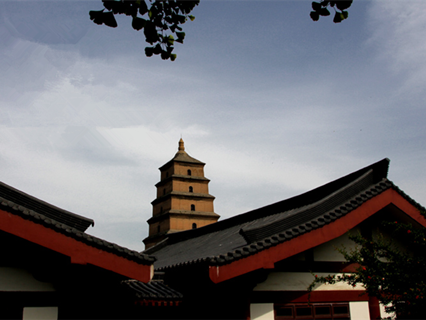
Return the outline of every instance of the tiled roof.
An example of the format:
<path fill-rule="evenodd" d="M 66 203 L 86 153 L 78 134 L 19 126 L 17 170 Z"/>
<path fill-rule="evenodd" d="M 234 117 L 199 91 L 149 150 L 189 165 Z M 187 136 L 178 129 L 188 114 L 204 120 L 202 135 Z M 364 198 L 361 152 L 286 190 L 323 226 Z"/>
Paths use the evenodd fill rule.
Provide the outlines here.
<path fill-rule="evenodd" d="M 203 263 L 210 265 L 223 265 L 256 253 L 325 225 L 347 214 L 376 195 L 390 188 L 395 189 L 410 202 L 421 210 L 425 209 L 398 189 L 387 177 L 389 159 L 384 159 L 376 163 L 320 187 L 298 196 L 200 228 L 172 234 L 167 238 L 155 246 L 144 252 L 153 255 L 157 258 L 155 269 L 160 270 L 188 264 Z"/>
<path fill-rule="evenodd" d="M 138 299 L 161 300 L 182 300 L 183 295 L 175 290 L 169 287 L 161 281 L 152 281 L 145 283 L 135 280 L 126 280 L 121 282 L 124 285 L 134 293 Z"/>
<path fill-rule="evenodd" d="M 0 182 L 0 209 L 46 227 L 91 246 L 107 252 L 109 252 L 140 264 L 151 264 L 155 261 L 154 257 L 131 250 L 90 235 L 84 232 L 89 225 L 94 225 L 93 220 L 72 213 L 56 207 L 29 195 Z"/>
<path fill-rule="evenodd" d="M 94 225 L 94 220 L 75 214 L 54 206 L 48 203 L 29 195 L 6 184 L 0 182 L 0 199 L 11 201 L 15 205 L 24 207 L 29 210 L 32 210 L 36 212 L 42 212 L 45 217 L 54 219 L 58 222 L 65 224 L 78 230 L 84 232 L 89 226 Z"/>
<path fill-rule="evenodd" d="M 185 162 L 189 163 L 202 164 L 206 164 L 190 156 L 185 152 L 177 152 L 173 159 L 171 160 L 174 161 Z"/>
<path fill-rule="evenodd" d="M 173 162 L 181 162 L 194 164 L 199 165 L 204 165 L 206 164 L 190 156 L 184 151 L 178 151 L 173 158 L 161 167 L 158 169 L 162 170 L 162 169 L 167 167 L 168 166 Z"/>

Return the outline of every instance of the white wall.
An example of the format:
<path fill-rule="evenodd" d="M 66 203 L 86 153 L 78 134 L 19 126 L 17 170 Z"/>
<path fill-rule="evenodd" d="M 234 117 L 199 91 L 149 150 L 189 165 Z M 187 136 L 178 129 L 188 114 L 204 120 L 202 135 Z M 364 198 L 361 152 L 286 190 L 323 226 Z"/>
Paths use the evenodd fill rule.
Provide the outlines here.
<path fill-rule="evenodd" d="M 306 291 L 309 286 L 314 280 L 314 276 L 310 273 L 304 272 L 271 272 L 265 281 L 256 285 L 253 291 Z M 357 285 L 355 288 L 345 283 L 337 283 L 333 285 L 325 284 L 319 284 L 314 290 L 316 291 L 337 290 L 354 291 L 365 290 L 361 285 Z M 328 276 L 330 273 L 317 273 L 318 276 Z"/>
<path fill-rule="evenodd" d="M 25 307 L 23 311 L 23 320 L 57 320 L 58 318 L 58 307 Z"/>
<path fill-rule="evenodd" d="M 368 301 L 352 301 L 354 302 L 349 302 L 350 315 L 351 319 L 352 320 L 366 320 L 370 319 L 369 306 Z"/>
<path fill-rule="evenodd" d="M 340 262 L 345 260 L 342 254 L 338 250 L 344 246 L 348 250 L 355 248 L 356 243 L 349 239 L 349 233 L 347 233 L 337 238 L 318 246 L 314 248 L 314 261 L 330 261 L 334 262 L 338 261 Z M 354 229 L 349 232 L 352 234 L 357 234 L 358 230 Z"/>
<path fill-rule="evenodd" d="M 274 320 L 274 307 L 273 303 L 260 303 L 256 304 L 256 303 L 250 305 L 250 319 L 253 320 Z"/>

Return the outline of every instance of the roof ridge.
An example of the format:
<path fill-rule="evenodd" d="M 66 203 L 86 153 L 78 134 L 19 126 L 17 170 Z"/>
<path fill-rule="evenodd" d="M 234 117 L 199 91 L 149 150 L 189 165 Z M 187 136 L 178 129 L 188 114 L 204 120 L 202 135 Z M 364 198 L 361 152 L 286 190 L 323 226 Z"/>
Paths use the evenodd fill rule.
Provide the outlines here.
<path fill-rule="evenodd" d="M 330 209 L 335 207 L 337 203 L 340 203 L 348 198 L 348 193 L 352 192 L 357 194 L 368 187 L 373 182 L 373 171 L 372 168 L 350 183 L 313 203 L 294 209 L 290 209 L 295 211 L 291 215 L 282 217 L 277 221 L 277 220 L 272 221 L 265 225 L 259 226 L 250 226 L 240 229 L 240 233 L 249 244 L 259 239 L 265 238 L 265 233 L 269 234 L 275 230 L 280 228 L 282 224 L 288 225 L 289 221 L 295 224 L 303 218 L 313 218 L 322 214 Z M 303 212 L 304 217 L 299 217 L 298 213 Z M 279 212 L 274 215 L 280 215 L 284 212 Z"/>
<path fill-rule="evenodd" d="M 385 178 L 352 197 L 332 210 L 328 211 L 321 215 L 306 222 L 301 223 L 264 238 L 255 242 L 248 243 L 245 245 L 234 249 L 223 254 L 196 259 L 162 267 L 155 270 L 162 270 L 180 266 L 206 262 L 211 266 L 214 265 L 218 266 L 227 264 L 245 257 L 254 254 L 308 232 L 331 222 L 349 213 L 371 198 L 381 193 L 390 188 L 397 188 L 393 183 L 386 178 Z"/>
<path fill-rule="evenodd" d="M 378 182 L 387 177 L 390 161 L 387 157 L 381 160 L 363 168 L 304 193 L 260 208 L 243 213 L 209 225 L 198 228 L 171 234 L 164 240 L 163 246 L 152 246 L 147 252 L 153 253 L 166 245 L 168 245 L 217 231 L 230 228 L 242 223 L 249 222 L 260 218 L 264 218 L 281 212 L 285 212 L 290 210 L 299 208 L 306 205 L 306 199 L 310 199 L 309 204 L 315 203 L 330 193 L 329 188 L 333 188 L 335 193 L 343 186 L 362 176 L 367 172 L 372 170 L 372 182 Z"/>

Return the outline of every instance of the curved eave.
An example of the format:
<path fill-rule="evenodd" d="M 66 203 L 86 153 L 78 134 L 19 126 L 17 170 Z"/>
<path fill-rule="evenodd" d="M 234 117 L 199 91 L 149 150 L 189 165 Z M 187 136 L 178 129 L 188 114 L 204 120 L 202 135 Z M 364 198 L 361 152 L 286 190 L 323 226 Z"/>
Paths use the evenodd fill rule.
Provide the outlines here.
<path fill-rule="evenodd" d="M 156 215 L 147 220 L 147 223 L 153 223 L 161 220 L 165 218 L 165 217 L 178 216 L 187 216 L 193 218 L 204 218 L 219 219 L 220 217 L 221 216 L 213 212 L 190 211 L 184 210 L 171 210 L 165 212 L 161 214 Z"/>
<path fill-rule="evenodd" d="M 155 185 L 157 187 L 158 187 L 168 182 L 173 179 L 173 180 L 184 181 L 189 181 L 207 183 L 211 181 L 209 179 L 204 177 L 200 177 L 185 175 L 172 175 L 162 180 Z"/>
<path fill-rule="evenodd" d="M 69 257 L 72 264 L 90 264 L 111 271 L 126 277 L 136 279 L 147 283 L 151 279 L 153 272 L 153 266 L 154 258 L 118 246 L 80 232 L 75 232 L 69 227 L 62 233 L 56 231 L 52 228 L 47 227 L 40 223 L 37 223 L 19 216 L 0 209 L 0 229 L 3 231 Z M 82 240 L 94 243 L 91 245 Z M 101 247 L 108 244 L 112 247 Z"/>
<path fill-rule="evenodd" d="M 168 167 L 175 162 L 181 163 L 194 165 L 195 166 L 203 166 L 206 164 L 192 157 L 185 153 L 179 153 L 179 152 L 175 155 L 176 156 L 158 169 L 161 171 Z"/>
<path fill-rule="evenodd" d="M 255 254 L 242 257 L 237 260 L 231 258 L 229 263 L 223 265 L 219 265 L 211 262 L 215 260 L 213 257 L 209 258 L 209 274 L 210 278 L 215 284 L 258 269 L 273 269 L 275 263 L 295 255 L 332 240 L 342 235 L 379 211 L 387 206 L 392 204 L 398 208 L 417 222 L 424 227 L 426 227 L 426 220 L 418 206 L 415 205 L 394 188 L 390 188 L 372 198 L 350 212 L 346 215 L 328 224 L 277 244 L 270 242 L 263 242 L 264 249 Z"/>
<path fill-rule="evenodd" d="M 214 201 L 215 197 L 209 194 L 197 193 L 183 192 L 173 191 L 152 201 L 151 204 L 154 205 L 163 201 L 169 198 L 173 197 L 177 198 L 196 199 L 200 200 L 201 199 Z"/>
<path fill-rule="evenodd" d="M 20 206 L 39 212 L 43 212 L 43 215 L 65 224 L 78 230 L 83 232 L 90 226 L 94 226 L 94 222 L 93 220 L 68 211 L 55 206 L 10 186 L 0 181 L 0 202 L 4 202 L 2 206 L 8 206 L 9 200 L 12 206 Z"/>

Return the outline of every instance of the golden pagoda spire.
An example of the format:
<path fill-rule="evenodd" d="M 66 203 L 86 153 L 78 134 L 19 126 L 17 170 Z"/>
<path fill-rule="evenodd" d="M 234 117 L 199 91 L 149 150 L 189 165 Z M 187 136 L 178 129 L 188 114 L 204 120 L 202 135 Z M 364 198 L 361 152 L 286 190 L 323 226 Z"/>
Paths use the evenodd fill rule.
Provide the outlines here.
<path fill-rule="evenodd" d="M 179 153 L 185 152 L 184 144 L 184 140 L 183 142 L 182 137 L 179 141 L 179 145 L 178 150 Z"/>

